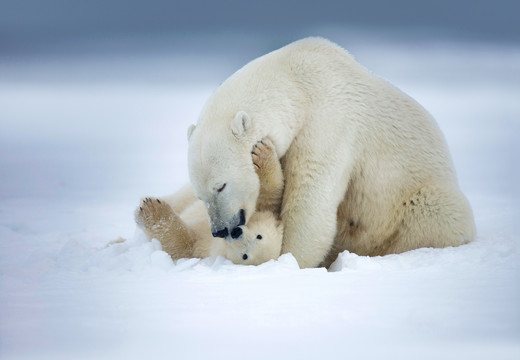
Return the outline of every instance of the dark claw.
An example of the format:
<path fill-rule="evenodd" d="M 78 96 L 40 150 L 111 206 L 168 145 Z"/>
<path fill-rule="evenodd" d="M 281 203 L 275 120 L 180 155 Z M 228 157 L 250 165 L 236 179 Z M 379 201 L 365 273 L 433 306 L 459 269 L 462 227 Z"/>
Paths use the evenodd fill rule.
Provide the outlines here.
<path fill-rule="evenodd" d="M 158 199 L 156 199 L 159 204 L 161 204 L 160 200 Z"/>
<path fill-rule="evenodd" d="M 140 209 L 141 213 L 143 210 L 141 206 Z"/>

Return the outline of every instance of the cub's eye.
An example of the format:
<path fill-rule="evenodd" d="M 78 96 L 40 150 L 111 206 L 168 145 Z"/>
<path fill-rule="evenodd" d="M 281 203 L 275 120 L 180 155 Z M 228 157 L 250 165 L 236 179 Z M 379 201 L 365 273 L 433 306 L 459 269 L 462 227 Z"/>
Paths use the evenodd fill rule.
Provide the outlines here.
<path fill-rule="evenodd" d="M 243 254 L 243 258 L 242 256 L 243 260 L 247 260 L 248 259 L 248 255 L 247 254 Z"/>
<path fill-rule="evenodd" d="M 218 194 L 219 193 L 223 191 L 226 186 L 226 183 L 225 183 L 218 189 L 217 190 Z"/>
<path fill-rule="evenodd" d="M 260 240 L 262 239 L 262 235 L 257 235 L 257 237 L 255 237 L 259 240 Z"/>

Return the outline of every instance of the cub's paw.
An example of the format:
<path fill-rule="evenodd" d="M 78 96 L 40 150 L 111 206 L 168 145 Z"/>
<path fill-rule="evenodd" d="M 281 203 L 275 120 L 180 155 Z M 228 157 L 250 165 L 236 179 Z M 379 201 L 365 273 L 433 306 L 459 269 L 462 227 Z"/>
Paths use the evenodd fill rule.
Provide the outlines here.
<path fill-rule="evenodd" d="M 252 155 L 252 159 L 255 169 L 258 173 L 266 170 L 275 165 L 278 161 L 278 159 L 275 148 L 272 142 L 268 139 L 263 139 L 253 146 Z"/>
<path fill-rule="evenodd" d="M 135 211 L 135 220 L 138 226 L 145 230 L 152 231 L 165 226 L 171 219 L 174 214 L 173 210 L 167 203 L 156 198 L 152 198 L 148 197 L 148 198 L 143 199 L 139 207 Z"/>

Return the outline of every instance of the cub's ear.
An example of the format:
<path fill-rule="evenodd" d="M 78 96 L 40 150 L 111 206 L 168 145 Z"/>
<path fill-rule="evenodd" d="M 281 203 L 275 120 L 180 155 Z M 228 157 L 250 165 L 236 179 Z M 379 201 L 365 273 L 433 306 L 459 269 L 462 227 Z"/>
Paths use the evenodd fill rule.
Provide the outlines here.
<path fill-rule="evenodd" d="M 193 124 L 189 126 L 187 132 L 187 139 L 189 140 L 192 134 L 195 129 L 195 124 L 194 126 Z"/>
<path fill-rule="evenodd" d="M 231 123 L 231 128 L 232 132 L 235 137 L 239 138 L 243 137 L 246 132 L 250 127 L 251 123 L 251 119 L 247 113 L 243 111 L 239 111 L 236 115 L 234 119 Z"/>

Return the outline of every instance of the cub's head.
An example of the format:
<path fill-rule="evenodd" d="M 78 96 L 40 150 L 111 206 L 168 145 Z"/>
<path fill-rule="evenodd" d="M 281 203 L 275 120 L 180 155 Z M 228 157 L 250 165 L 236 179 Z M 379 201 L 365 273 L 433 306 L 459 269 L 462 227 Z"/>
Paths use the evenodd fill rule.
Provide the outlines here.
<path fill-rule="evenodd" d="M 246 224 L 255 209 L 260 187 L 259 178 L 255 171 L 251 156 L 252 145 L 258 140 L 253 135 L 251 120 L 247 113 L 240 111 L 229 119 L 205 119 L 196 127 L 192 125 L 188 131 L 189 146 L 188 153 L 188 163 L 190 180 L 196 196 L 206 204 L 213 236 L 224 238 L 231 235 L 234 229 Z"/>
<path fill-rule="evenodd" d="M 256 212 L 251 217 L 247 226 L 242 225 L 234 230 L 236 233 L 236 239 L 230 241 L 226 241 L 225 257 L 237 264 L 254 265 L 258 265 L 272 259 L 276 259 L 280 256 L 283 237 L 283 226 L 281 221 L 277 220 L 271 212 Z"/>

